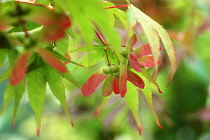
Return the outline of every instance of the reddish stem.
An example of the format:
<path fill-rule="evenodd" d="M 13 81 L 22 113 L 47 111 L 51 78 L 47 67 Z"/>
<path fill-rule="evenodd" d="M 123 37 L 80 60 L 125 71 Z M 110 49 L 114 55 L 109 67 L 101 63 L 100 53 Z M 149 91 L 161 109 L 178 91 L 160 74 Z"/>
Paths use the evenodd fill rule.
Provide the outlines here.
<path fill-rule="evenodd" d="M 120 5 L 116 6 L 104 8 L 105 9 L 117 8 L 122 7 L 128 7 L 130 5 Z"/>
<path fill-rule="evenodd" d="M 104 46 L 108 46 L 107 45 L 105 42 L 97 32 L 95 30 L 95 32 L 97 36 L 100 40 Z"/>

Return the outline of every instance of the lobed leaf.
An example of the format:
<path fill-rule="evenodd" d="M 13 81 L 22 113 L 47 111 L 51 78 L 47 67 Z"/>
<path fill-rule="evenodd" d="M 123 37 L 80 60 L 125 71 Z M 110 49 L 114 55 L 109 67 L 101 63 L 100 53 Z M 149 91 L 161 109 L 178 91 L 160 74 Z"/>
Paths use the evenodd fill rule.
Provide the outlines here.
<path fill-rule="evenodd" d="M 44 63 L 41 59 L 40 56 L 37 56 L 34 62 L 30 66 L 34 69 L 27 74 L 28 87 L 27 85 L 28 95 L 31 107 L 35 114 L 36 122 L 37 132 L 37 136 L 39 136 L 41 124 L 41 118 L 44 106 L 45 100 L 46 87 L 45 72 L 46 74 L 44 67 Z"/>
<path fill-rule="evenodd" d="M 136 16 L 136 20 L 141 24 L 144 31 L 152 48 L 152 52 L 154 56 L 154 60 L 156 65 L 158 61 L 158 48 L 156 47 L 159 47 L 159 40 L 157 37 L 157 33 L 160 38 L 161 39 L 164 46 L 168 55 L 169 59 L 171 63 L 171 73 L 169 81 L 167 86 L 169 85 L 174 75 L 176 68 L 175 52 L 174 49 L 172 42 L 166 30 L 159 24 L 155 21 L 153 20 L 141 11 L 133 6 L 132 4 L 130 7 Z M 150 32 L 150 30 L 155 30 L 155 32 Z M 148 29 L 147 27 L 148 24 Z"/>
<path fill-rule="evenodd" d="M 96 89 L 102 81 L 103 81 L 107 78 L 109 77 L 106 75 L 104 75 L 98 72 L 97 72 L 95 73 L 90 77 L 89 77 L 83 85 L 81 89 L 82 92 L 84 96 L 88 96 L 92 94 Z"/>

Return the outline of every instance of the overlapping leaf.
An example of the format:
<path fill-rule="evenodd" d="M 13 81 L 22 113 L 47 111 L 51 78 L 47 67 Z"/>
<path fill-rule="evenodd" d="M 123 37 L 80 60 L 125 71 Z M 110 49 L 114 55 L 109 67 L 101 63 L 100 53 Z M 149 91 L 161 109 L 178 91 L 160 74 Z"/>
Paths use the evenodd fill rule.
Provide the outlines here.
<path fill-rule="evenodd" d="M 152 52 L 154 57 L 154 61 L 156 65 L 155 67 L 155 71 L 157 72 L 158 56 L 158 49 L 160 45 L 159 41 L 159 37 L 161 39 L 162 43 L 163 43 L 171 63 L 171 72 L 170 79 L 168 84 L 170 83 L 172 79 L 175 72 L 176 67 L 175 56 L 174 48 L 169 36 L 164 28 L 141 11 L 134 6 L 132 5 L 130 5 L 129 9 L 133 12 L 134 16 L 136 19 L 141 25 L 145 33 L 149 43 L 151 46 Z"/>

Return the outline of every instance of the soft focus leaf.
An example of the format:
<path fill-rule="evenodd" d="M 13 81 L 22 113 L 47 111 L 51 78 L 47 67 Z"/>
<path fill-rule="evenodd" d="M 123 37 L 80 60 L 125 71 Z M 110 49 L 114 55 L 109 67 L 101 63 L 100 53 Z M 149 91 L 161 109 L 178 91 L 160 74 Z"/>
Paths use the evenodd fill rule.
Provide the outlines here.
<path fill-rule="evenodd" d="M 27 74 L 28 85 L 27 89 L 28 91 L 28 95 L 31 107 L 35 114 L 36 122 L 37 132 L 40 132 L 41 122 L 41 118 L 44 106 L 45 101 L 46 85 L 45 74 L 44 63 L 41 59 L 40 56 L 37 56 L 34 62 L 30 66 L 34 69 Z M 36 134 L 39 135 L 39 133 Z"/>
<path fill-rule="evenodd" d="M 141 89 L 144 94 L 144 95 L 151 110 L 155 118 L 157 124 L 162 130 L 162 127 L 160 123 L 157 115 L 153 105 L 152 98 L 152 93 L 151 89 L 149 85 L 150 85 L 149 81 L 145 78 L 144 79 L 142 75 L 143 80 L 145 84 L 145 87 L 142 89 Z"/>
<path fill-rule="evenodd" d="M 145 85 L 143 80 L 136 74 L 131 71 L 128 70 L 127 74 L 128 78 L 128 82 L 129 81 L 137 87 L 143 89 Z"/>
<path fill-rule="evenodd" d="M 139 97 L 138 93 L 139 94 L 136 87 L 132 84 L 129 82 L 127 82 L 127 92 L 129 92 L 125 95 L 125 99 L 127 104 L 133 115 L 136 122 L 137 126 L 139 130 L 139 133 L 142 134 L 141 124 L 140 120 L 139 111 Z"/>
<path fill-rule="evenodd" d="M 27 68 L 27 63 L 30 56 L 30 52 L 26 52 L 22 53 L 16 61 L 14 65 L 13 66 L 13 67 L 9 76 L 9 81 L 11 85 L 16 85 L 21 82 L 25 75 Z"/>
<path fill-rule="evenodd" d="M 103 97 L 103 99 L 101 103 L 97 109 L 96 110 L 94 114 L 94 115 L 98 115 L 98 114 L 107 102 L 110 98 L 112 96 L 107 96 L 109 97 Z"/>
<path fill-rule="evenodd" d="M 66 101 L 65 88 L 63 82 L 59 73 L 54 69 L 48 65 L 46 63 L 46 67 L 48 74 L 47 72 L 46 78 L 50 88 L 55 97 L 60 101 L 60 103 L 62 106 L 72 126 L 74 126 L 73 122 L 68 111 L 68 107 Z"/>
<path fill-rule="evenodd" d="M 23 81 L 21 82 L 20 83 L 20 84 L 14 86 L 9 84 L 10 83 L 8 83 L 4 92 L 4 99 L 2 108 L 0 112 L 0 117 L 6 108 L 11 102 L 16 93 L 19 94 L 21 94 L 21 92 L 24 92 L 24 81 Z"/>
<path fill-rule="evenodd" d="M 89 77 L 83 85 L 81 90 L 84 96 L 88 96 L 92 94 L 94 92 L 101 82 L 105 80 L 108 76 L 106 75 L 104 75 L 98 72 L 95 73 Z"/>
<path fill-rule="evenodd" d="M 102 87 L 102 95 L 106 97 L 110 95 L 111 95 L 112 91 L 113 93 L 113 89 L 112 86 L 113 88 L 112 84 L 113 86 L 114 75 L 110 75 L 105 81 Z"/>
<path fill-rule="evenodd" d="M 11 67 L 7 68 L 0 76 L 0 83 L 8 78 L 9 75 L 11 71 Z"/>
<path fill-rule="evenodd" d="M 143 29 L 145 33 L 152 48 L 153 56 L 154 56 L 155 64 L 157 64 L 158 60 L 158 53 L 159 41 L 156 36 L 158 34 L 164 46 L 168 55 L 171 65 L 171 72 L 170 79 L 168 85 L 169 85 L 172 79 L 175 72 L 176 66 L 175 53 L 173 45 L 171 40 L 166 30 L 159 24 L 155 21 L 153 20 L 145 14 L 136 8 L 132 5 L 130 7 L 136 16 L 137 21 L 140 23 L 141 23 Z M 155 34 L 151 32 L 149 34 L 149 30 L 155 30 L 155 31 L 157 34 Z M 147 29 L 144 25 L 148 26 L 148 28 Z M 154 37 L 151 36 L 155 36 L 155 39 Z M 148 31 L 148 36 L 147 34 Z M 153 38 L 153 41 L 152 39 Z"/>
<path fill-rule="evenodd" d="M 50 65 L 62 73 L 66 73 L 67 72 L 67 68 L 66 67 L 60 60 L 61 59 L 59 59 L 53 54 L 47 50 L 45 49 L 38 49 L 37 51 L 43 59 L 45 61 Z"/>
<path fill-rule="evenodd" d="M 144 17 L 143 12 L 139 10 L 139 9 L 132 5 L 131 4 L 130 8 L 132 11 L 137 21 L 138 22 L 140 23 L 146 36 L 151 47 L 152 53 L 154 57 L 155 69 L 155 75 L 157 74 L 158 66 L 157 67 L 158 61 L 159 50 L 160 42 L 159 37 L 157 32 L 155 28 L 150 24 L 148 24 L 148 22 L 146 18 Z"/>
<path fill-rule="evenodd" d="M 139 71 L 137 72 L 141 72 L 141 66 L 138 61 L 136 56 L 135 53 L 131 52 L 129 56 L 129 60 L 130 64 L 134 70 Z"/>

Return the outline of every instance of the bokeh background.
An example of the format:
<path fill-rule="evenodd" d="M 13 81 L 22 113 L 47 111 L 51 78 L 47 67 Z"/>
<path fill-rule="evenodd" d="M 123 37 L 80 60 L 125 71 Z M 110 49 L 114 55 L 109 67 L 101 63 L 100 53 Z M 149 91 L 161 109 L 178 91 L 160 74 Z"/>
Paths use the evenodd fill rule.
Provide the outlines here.
<path fill-rule="evenodd" d="M 132 3 L 143 11 L 152 18 L 161 24 L 167 30 L 173 41 L 175 47 L 177 60 L 177 71 L 172 82 L 169 87 L 165 89 L 167 83 L 168 73 L 168 62 L 164 51 L 162 52 L 160 70 L 159 69 L 158 81 L 164 91 L 163 95 L 157 94 L 154 89 L 153 102 L 164 130 L 162 130 L 156 125 L 154 117 L 147 104 L 142 94 L 140 92 L 140 113 L 143 129 L 143 135 L 139 136 L 135 123 L 131 114 L 125 106 L 125 102 L 115 95 L 105 106 L 98 116 L 93 116 L 103 97 L 98 89 L 92 96 L 86 97 L 83 96 L 78 88 L 70 83 L 65 82 L 68 86 L 66 92 L 69 109 L 75 124 L 75 128 L 72 128 L 58 102 L 49 91 L 47 95 L 45 107 L 42 120 L 41 134 L 39 138 L 36 137 L 35 118 L 28 101 L 27 95 L 22 99 L 18 114 L 16 126 L 12 132 L 11 125 L 13 109 L 13 104 L 11 104 L 0 118 L 0 140 L 82 140 L 210 140 L 210 49 L 210 0 L 131 0 Z M 96 71 L 97 65 L 86 70 L 80 69 L 73 73 L 81 85 L 90 75 Z M 2 105 L 3 97 L 3 92 L 7 81 L 0 84 L 0 105 Z M 125 4 L 125 0 L 112 0 L 116 5 Z M 0 75 L 4 70 L 0 69 Z"/>

